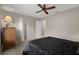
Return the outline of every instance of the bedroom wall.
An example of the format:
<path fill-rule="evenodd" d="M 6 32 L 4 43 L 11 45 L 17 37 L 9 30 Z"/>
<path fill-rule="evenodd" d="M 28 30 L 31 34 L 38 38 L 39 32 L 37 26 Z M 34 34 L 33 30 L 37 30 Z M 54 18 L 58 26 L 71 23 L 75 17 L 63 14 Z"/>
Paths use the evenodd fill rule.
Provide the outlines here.
<path fill-rule="evenodd" d="M 41 38 L 42 36 L 42 21 L 40 20 L 36 20 L 35 25 L 36 29 L 35 27 L 35 38 L 38 39 L 36 38 Z"/>
<path fill-rule="evenodd" d="M 26 29 L 27 27 L 27 40 L 29 41 L 30 40 L 34 40 L 35 38 L 35 22 L 37 19 L 36 18 L 28 17 L 26 21 L 27 25 Z"/>
<path fill-rule="evenodd" d="M 2 26 L 1 27 L 2 23 L 0 21 L 0 56 L 1 54 L 1 31 L 2 29 L 1 30 Z"/>
<path fill-rule="evenodd" d="M 38 19 L 30 16 L 27 16 L 27 15 L 16 14 L 18 13 L 8 12 L 8 11 L 5 11 L 0 9 L 0 15 L 1 15 L 1 17 L 7 16 L 6 15 L 9 15 L 12 16 L 14 25 L 15 24 L 16 27 L 17 27 L 17 34 L 19 34 L 17 35 L 17 39 L 19 39 L 20 41 L 25 41 L 25 40 L 33 40 L 35 38 L 35 35 L 34 34 L 35 34 L 35 23 L 34 22 L 35 22 L 35 20 L 37 20 Z M 20 19 L 23 19 L 23 31 L 20 31 L 20 29 L 18 27 L 20 25 Z M 24 36 L 24 40 L 23 40 L 23 36 Z M 24 33 L 24 34 L 23 33 Z M 23 34 L 23 35 L 22 35 Z M 18 42 L 19 42 L 19 41 Z"/>
<path fill-rule="evenodd" d="M 64 38 L 70 40 L 79 41 L 79 7 L 75 8 L 74 8 L 70 10 L 65 11 L 61 13 L 61 12 L 57 14 L 51 16 L 43 19 L 44 20 L 46 21 L 46 27 L 45 25 L 44 35 L 42 36 L 50 36 L 55 37 Z"/>

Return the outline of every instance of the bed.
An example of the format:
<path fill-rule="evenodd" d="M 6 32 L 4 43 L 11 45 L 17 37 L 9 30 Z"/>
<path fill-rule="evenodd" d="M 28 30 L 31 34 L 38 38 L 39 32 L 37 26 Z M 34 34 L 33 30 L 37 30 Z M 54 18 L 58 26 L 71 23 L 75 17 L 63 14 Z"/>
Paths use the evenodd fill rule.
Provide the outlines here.
<path fill-rule="evenodd" d="M 24 49 L 22 53 L 24 55 L 78 55 L 78 53 L 77 53 L 79 49 L 79 42 L 72 41 L 64 39 L 53 37 L 43 37 L 45 38 L 41 38 L 29 41 L 29 42 Z"/>

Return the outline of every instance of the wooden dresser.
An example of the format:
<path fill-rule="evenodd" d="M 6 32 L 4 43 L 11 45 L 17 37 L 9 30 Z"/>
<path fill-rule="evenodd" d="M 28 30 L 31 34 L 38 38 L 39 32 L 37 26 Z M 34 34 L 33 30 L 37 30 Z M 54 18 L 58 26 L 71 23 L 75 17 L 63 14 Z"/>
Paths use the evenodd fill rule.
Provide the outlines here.
<path fill-rule="evenodd" d="M 14 45 L 15 47 L 16 39 L 16 28 L 14 27 L 6 27 L 8 28 L 4 28 L 3 31 L 3 50 L 6 50 L 12 48 Z"/>

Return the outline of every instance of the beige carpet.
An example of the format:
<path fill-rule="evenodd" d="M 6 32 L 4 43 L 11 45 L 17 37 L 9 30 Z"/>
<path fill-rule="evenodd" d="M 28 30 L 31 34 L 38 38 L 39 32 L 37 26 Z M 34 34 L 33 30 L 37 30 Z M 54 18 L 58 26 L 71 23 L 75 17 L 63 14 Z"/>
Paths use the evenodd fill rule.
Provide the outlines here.
<path fill-rule="evenodd" d="M 16 46 L 16 48 L 14 47 L 10 49 L 9 49 L 2 53 L 2 55 L 22 55 L 22 52 L 26 44 L 26 42 L 24 43 L 25 42 L 21 43 L 21 44 Z"/>

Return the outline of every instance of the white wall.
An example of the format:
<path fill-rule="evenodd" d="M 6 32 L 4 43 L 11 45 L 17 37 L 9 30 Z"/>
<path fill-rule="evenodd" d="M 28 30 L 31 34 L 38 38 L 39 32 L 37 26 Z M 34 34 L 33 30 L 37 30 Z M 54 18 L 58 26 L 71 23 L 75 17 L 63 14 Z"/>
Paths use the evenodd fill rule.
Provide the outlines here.
<path fill-rule="evenodd" d="M 45 34 L 44 32 L 45 35 L 43 36 L 50 36 L 54 37 L 65 38 L 71 40 L 79 41 L 79 7 L 77 8 L 76 8 L 62 12 L 63 13 L 56 14 L 49 17 L 42 19 L 46 21 Z"/>
<path fill-rule="evenodd" d="M 36 20 L 35 27 L 35 38 L 41 38 L 42 36 L 42 21 L 40 20 Z"/>
<path fill-rule="evenodd" d="M 29 20 L 26 20 L 27 25 L 26 29 L 27 27 L 27 39 L 28 41 L 36 39 L 35 38 L 35 20 L 37 19 L 31 18 L 26 18 Z"/>
<path fill-rule="evenodd" d="M 2 15 L 0 15 L 0 56 L 1 54 L 1 35 L 2 25 L 1 27 L 2 23 L 1 20 L 2 16 L 1 18 Z"/>
<path fill-rule="evenodd" d="M 20 40 L 21 42 L 25 41 L 24 36 L 24 30 L 23 25 L 24 21 L 23 23 L 23 18 L 20 18 L 16 19 L 16 21 L 14 23 L 17 30 L 16 33 L 17 31 L 17 37 L 20 37 L 18 38 L 16 39 L 22 39 Z"/>

